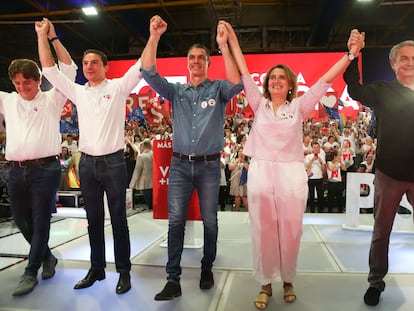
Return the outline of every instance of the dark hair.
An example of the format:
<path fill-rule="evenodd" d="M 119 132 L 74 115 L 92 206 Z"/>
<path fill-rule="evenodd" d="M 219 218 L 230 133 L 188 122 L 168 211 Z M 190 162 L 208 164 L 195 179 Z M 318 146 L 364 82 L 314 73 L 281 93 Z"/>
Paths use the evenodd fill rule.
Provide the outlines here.
<path fill-rule="evenodd" d="M 282 64 L 278 64 L 270 68 L 267 73 L 263 82 L 263 96 L 268 99 L 270 99 L 270 94 L 268 88 L 269 84 L 270 74 L 274 69 L 278 68 L 284 70 L 287 76 L 287 78 L 288 82 L 291 87 L 290 91 L 289 91 L 286 99 L 290 102 L 295 96 L 296 98 L 298 85 L 297 84 L 297 75 L 286 65 Z"/>
<path fill-rule="evenodd" d="M 204 49 L 206 54 L 207 59 L 206 60 L 209 66 L 210 62 L 210 53 L 209 49 L 205 46 L 199 43 L 196 43 L 191 46 L 190 47 L 187 52 L 187 56 L 190 50 L 191 51 L 192 49 L 201 48 L 199 49 Z"/>
<path fill-rule="evenodd" d="M 237 136 L 236 139 L 236 143 L 239 144 L 241 143 L 243 139 L 246 135 L 245 134 L 241 134 Z"/>
<path fill-rule="evenodd" d="M 339 153 L 335 150 L 330 152 L 329 152 L 326 157 L 327 162 L 328 161 L 332 161 L 338 154 Z"/>
<path fill-rule="evenodd" d="M 362 168 L 364 172 L 367 170 L 367 165 L 363 164 L 365 163 L 360 163 L 359 165 L 358 163 L 357 169 L 358 169 Z"/>
<path fill-rule="evenodd" d="M 10 80 L 14 80 L 16 73 L 21 73 L 25 79 L 32 79 L 35 81 L 40 81 L 41 77 L 40 69 L 39 68 L 37 64 L 33 61 L 29 59 L 14 59 L 10 64 L 8 68 L 8 73 Z"/>
<path fill-rule="evenodd" d="M 87 54 L 89 54 L 90 53 L 99 55 L 101 58 L 103 65 L 106 66 L 108 61 L 106 54 L 99 50 L 93 49 L 87 49 L 83 54 L 82 60 Z"/>

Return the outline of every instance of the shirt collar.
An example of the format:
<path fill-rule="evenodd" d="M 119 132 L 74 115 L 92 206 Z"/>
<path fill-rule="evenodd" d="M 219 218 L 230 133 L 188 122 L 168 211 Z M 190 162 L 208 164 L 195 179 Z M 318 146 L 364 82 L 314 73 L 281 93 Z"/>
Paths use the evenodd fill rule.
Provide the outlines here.
<path fill-rule="evenodd" d="M 191 83 L 190 81 L 184 88 L 186 89 L 186 90 L 190 88 L 194 88 L 195 89 L 201 86 L 203 87 L 207 87 L 207 85 L 211 84 L 211 80 L 208 78 L 205 79 L 205 80 L 196 87 L 194 87 Z"/>

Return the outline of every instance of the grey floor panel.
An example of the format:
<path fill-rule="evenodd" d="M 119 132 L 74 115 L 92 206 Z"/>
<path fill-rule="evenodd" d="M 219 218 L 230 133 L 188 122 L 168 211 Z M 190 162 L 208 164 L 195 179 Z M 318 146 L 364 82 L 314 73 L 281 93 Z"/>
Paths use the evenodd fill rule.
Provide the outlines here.
<path fill-rule="evenodd" d="M 309 225 L 309 224 L 307 225 L 303 225 L 303 233 L 301 238 L 301 242 L 323 242 L 315 229 L 314 225 Z"/>
<path fill-rule="evenodd" d="M 339 226 L 335 225 L 315 225 L 316 229 L 321 236 L 321 240 L 328 242 L 339 242 L 359 244 L 369 244 L 371 240 L 372 231 L 367 231 L 347 230 Z"/>
<path fill-rule="evenodd" d="M 134 218 L 138 215 L 134 215 L 127 219 L 129 223 L 131 249 L 131 258 L 136 256 L 145 249 L 166 234 L 167 230 L 164 223 L 160 223 L 156 221 L 151 221 L 144 217 L 140 217 Z M 66 244 L 56 247 L 53 251 L 61 258 L 65 258 L 71 260 L 76 260 L 89 261 L 90 256 L 89 239 L 87 234 L 82 236 L 66 243 Z M 107 225 L 105 228 L 105 242 L 106 258 L 107 262 L 114 263 L 113 238 L 111 225 Z"/>
<path fill-rule="evenodd" d="M 238 240 L 251 241 L 251 236 L 250 225 L 247 223 L 224 223 L 226 224 L 221 224 L 219 227 L 219 232 L 220 240 Z"/>
<path fill-rule="evenodd" d="M 0 254 L 3 254 L 19 256 L 24 256 L 28 254 L 29 252 L 29 245 L 20 233 L 19 234 L 15 234 L 9 235 L 6 236 L 1 238 L 0 243 Z"/>
<path fill-rule="evenodd" d="M 0 257 L 0 270 L 2 270 L 15 264 L 19 263 L 19 262 L 24 260 L 24 258 L 14 257 Z"/>
<path fill-rule="evenodd" d="M 329 253 L 327 249 L 324 244 L 320 243 L 301 243 L 299 253 L 297 267 L 297 271 L 304 272 L 339 272 L 340 270 L 336 262 Z"/>
<path fill-rule="evenodd" d="M 9 235 L 14 234 L 19 232 L 19 229 L 14 224 L 12 221 L 2 221 L 4 222 L 0 222 L 0 237 L 4 237 Z"/>
<path fill-rule="evenodd" d="M 368 262 L 369 248 L 369 244 L 361 244 L 357 243 L 353 244 L 341 243 L 328 243 L 327 247 L 330 251 L 332 256 L 336 261 L 341 271 L 345 272 L 354 273 L 368 273 Z"/>
<path fill-rule="evenodd" d="M 8 255 L 0 258 L 0 280 L 2 287 L 0 294 L 0 311 L 40 310 L 45 311 L 88 310 L 105 311 L 109 310 L 182 311 L 241 311 L 256 310 L 253 301 L 260 287 L 252 277 L 252 253 L 248 212 L 219 212 L 219 236 L 217 257 L 214 265 L 215 287 L 211 290 L 203 291 L 198 288 L 202 248 L 186 248 L 183 253 L 182 262 L 183 272 L 181 281 L 183 296 L 168 302 L 155 302 L 153 296 L 162 289 L 166 281 L 165 265 L 167 260 L 167 248 L 159 246 L 167 238 L 168 220 L 154 220 L 150 211 L 128 216 L 132 255 L 132 290 L 122 296 L 114 293 L 118 277 L 113 262 L 113 244 L 111 227 L 108 220 L 105 229 L 108 266 L 106 270 L 106 279 L 87 289 L 77 291 L 73 290 L 74 284 L 85 276 L 90 265 L 89 260 L 90 251 L 85 218 L 52 219 L 50 244 L 59 260 L 56 276 L 49 280 L 40 280 L 33 292 L 23 297 L 10 296 L 26 266 L 28 261 L 12 254 L 27 254 L 28 244 L 11 224 L 0 223 L 0 252 Z M 298 261 L 298 274 L 295 283 L 298 299 L 294 304 L 285 304 L 282 300 L 281 283 L 274 284 L 274 292 L 267 310 L 314 311 L 382 310 L 411 311 L 414 306 L 414 268 L 412 264 L 414 239 L 412 233 L 392 233 L 390 248 L 390 272 L 386 278 L 387 286 L 378 307 L 372 308 L 365 306 L 362 297 L 367 287 L 368 255 L 371 232 L 367 230 L 343 230 L 345 214 L 305 214 L 304 228 Z M 196 238 L 202 237 L 202 222 L 196 222 L 192 224 Z M 361 215 L 361 223 L 369 225 L 373 215 Z"/>
<path fill-rule="evenodd" d="M 162 311 L 207 310 L 211 307 L 215 311 L 225 279 L 226 272 L 220 271 L 214 271 L 216 285 L 213 289 L 206 291 L 200 290 L 198 286 L 200 274 L 199 269 L 184 269 L 181 282 L 183 296 L 172 301 L 162 302 L 156 302 L 153 298 L 156 293 L 162 289 L 165 284 L 164 270 L 159 267 L 152 267 L 132 266 L 131 281 L 132 287 L 130 291 L 122 295 L 116 295 L 115 288 L 119 276 L 114 270 L 114 265 L 109 265 L 106 270 L 106 279 L 95 283 L 92 287 L 80 290 L 73 290 L 74 284 L 84 276 L 88 268 L 86 263 L 66 261 L 58 264 L 57 273 L 51 280 L 41 280 L 30 295 L 15 298 L 11 295 L 17 283 L 18 277 L 23 273 L 24 265 L 18 265 L 5 271 L 0 272 L 2 283 L 0 310 L 40 310 L 44 311 L 89 310 L 143 310 L 148 311 L 155 310 Z"/>
<path fill-rule="evenodd" d="M 252 256 L 251 243 L 248 241 L 237 240 L 233 241 L 227 240 L 219 240 L 217 246 L 217 256 L 214 265 L 215 269 L 243 269 L 252 270 Z M 165 266 L 168 258 L 167 253 L 168 252 L 167 248 L 161 246 L 161 240 L 144 251 L 138 256 L 131 261 L 135 264 L 150 265 L 156 265 Z M 200 264 L 203 254 L 203 249 L 185 248 L 183 252 L 181 263 L 182 267 L 200 268 Z"/>
<path fill-rule="evenodd" d="M 382 295 L 380 305 L 374 308 L 366 306 L 363 301 L 362 297 L 367 287 L 366 279 L 366 275 L 326 274 L 303 274 L 299 273 L 294 283 L 297 299 L 295 303 L 289 304 L 284 303 L 282 297 L 282 287 L 281 283 L 277 283 L 273 284 L 273 295 L 270 300 L 267 310 L 312 311 L 320 311 L 324 310 L 335 311 L 363 311 L 374 310 L 389 311 L 393 310 L 398 311 L 411 311 L 414 305 L 414 297 L 412 294 L 412 285 L 414 282 L 414 276 L 394 275 L 387 278 L 387 289 Z M 249 273 L 243 272 L 231 271 L 219 305 L 216 311 L 255 310 L 253 302 L 260 289 L 260 285 L 253 279 Z"/>

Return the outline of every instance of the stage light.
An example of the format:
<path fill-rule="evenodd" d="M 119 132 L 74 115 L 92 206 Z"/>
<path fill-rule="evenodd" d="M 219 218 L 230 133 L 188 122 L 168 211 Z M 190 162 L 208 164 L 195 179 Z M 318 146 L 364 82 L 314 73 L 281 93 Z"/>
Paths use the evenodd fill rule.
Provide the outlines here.
<path fill-rule="evenodd" d="M 83 7 L 82 10 L 83 11 L 85 15 L 89 16 L 93 15 L 97 15 L 98 13 L 95 7 L 91 6 L 87 7 Z"/>

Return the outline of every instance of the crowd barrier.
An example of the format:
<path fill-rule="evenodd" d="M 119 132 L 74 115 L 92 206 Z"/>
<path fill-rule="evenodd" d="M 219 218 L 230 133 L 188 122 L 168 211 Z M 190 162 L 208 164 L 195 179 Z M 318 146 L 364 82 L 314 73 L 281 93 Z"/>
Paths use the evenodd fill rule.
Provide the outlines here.
<path fill-rule="evenodd" d="M 347 173 L 346 194 L 346 219 L 343 227 L 349 229 L 367 229 L 367 225 L 360 225 L 360 208 L 373 208 L 374 204 L 374 174 L 368 173 L 360 173 L 350 172 Z M 407 199 L 405 193 L 399 205 L 411 211 L 410 215 L 397 213 L 394 221 L 393 230 L 396 231 L 405 231 L 414 233 L 413 208 Z M 368 185 L 370 190 L 367 196 L 361 196 L 361 185 Z M 372 229 L 371 225 L 370 229 Z"/>

